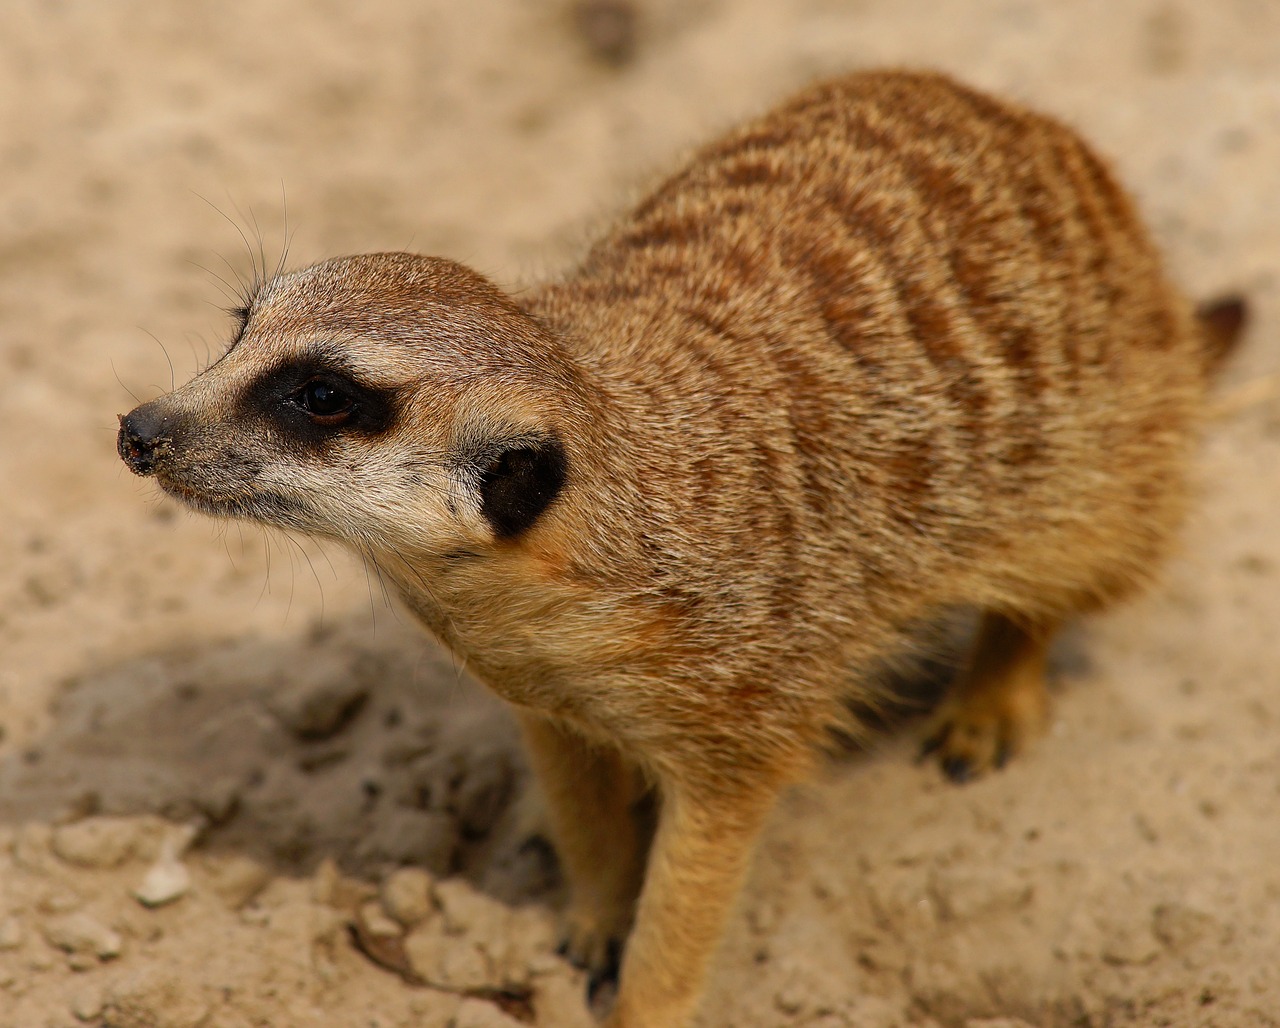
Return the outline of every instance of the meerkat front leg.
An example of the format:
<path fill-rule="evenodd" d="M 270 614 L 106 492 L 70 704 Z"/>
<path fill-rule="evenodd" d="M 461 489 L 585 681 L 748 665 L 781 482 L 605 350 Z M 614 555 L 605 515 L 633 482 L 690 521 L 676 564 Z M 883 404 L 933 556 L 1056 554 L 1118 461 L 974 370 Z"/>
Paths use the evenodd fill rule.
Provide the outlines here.
<path fill-rule="evenodd" d="M 571 893 L 563 924 L 563 953 L 590 973 L 590 991 L 616 975 L 623 944 L 631 924 L 644 870 L 644 840 L 633 809 L 640 795 L 638 773 L 615 749 L 593 744 L 571 728 L 530 711 L 520 711 L 520 719 L 532 763 L 547 803 L 553 839 Z"/>
<path fill-rule="evenodd" d="M 606 1023 L 607 1028 L 681 1028 L 689 1022 L 695 1010 L 705 975 L 747 870 L 761 828 L 779 791 L 780 782 L 770 780 L 729 786 L 719 782 L 692 787 L 682 783 L 661 782 L 661 809 L 634 926 L 625 949 L 617 1001 Z"/>
<path fill-rule="evenodd" d="M 969 659 L 939 711 L 924 744 L 923 755 L 937 752 L 946 775 L 960 783 L 979 773 L 1000 766 L 1042 731 L 1047 720 L 1048 700 L 1045 678 L 1048 651 L 1058 623 L 1020 624 L 997 612 L 985 611 Z"/>

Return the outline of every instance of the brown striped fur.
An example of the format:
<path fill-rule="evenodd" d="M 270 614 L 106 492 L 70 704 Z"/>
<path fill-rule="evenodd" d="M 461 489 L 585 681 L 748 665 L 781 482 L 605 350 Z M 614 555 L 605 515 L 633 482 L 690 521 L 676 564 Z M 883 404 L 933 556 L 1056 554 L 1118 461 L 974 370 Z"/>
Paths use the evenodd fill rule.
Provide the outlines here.
<path fill-rule="evenodd" d="M 572 275 L 511 301 L 474 273 L 444 260 L 392 254 L 347 258 L 274 279 L 252 299 L 237 344 L 199 379 L 123 420 L 120 450 L 131 465 L 198 507 L 343 539 L 385 571 L 421 620 L 520 712 L 574 897 L 566 920 L 569 953 L 598 972 L 628 933 L 614 1028 L 686 1024 L 760 827 L 779 790 L 805 772 L 830 729 L 850 729 L 849 701 L 875 703 L 872 669 L 909 646 L 914 625 L 958 604 L 985 612 L 973 654 L 931 735 L 954 778 L 1001 764 L 1044 720 L 1043 652 L 1063 619 L 1121 597 L 1147 578 L 1169 546 L 1187 504 L 1187 463 L 1203 408 L 1209 365 L 1239 334 L 1241 308 L 1220 304 L 1201 327 L 1167 278 L 1131 204 L 1098 157 L 1057 121 L 982 95 L 935 74 L 860 73 L 817 86 L 702 150 L 600 240 Z M 390 422 L 282 443 L 270 405 L 300 402 L 254 385 L 310 352 L 317 339 L 341 352 L 347 374 L 393 398 Z M 502 535 L 486 522 L 473 453 L 497 452 L 511 440 L 555 439 L 563 447 L 564 487 L 515 534 Z M 662 802 L 649 856 L 631 811 L 643 778 L 656 785 Z"/>

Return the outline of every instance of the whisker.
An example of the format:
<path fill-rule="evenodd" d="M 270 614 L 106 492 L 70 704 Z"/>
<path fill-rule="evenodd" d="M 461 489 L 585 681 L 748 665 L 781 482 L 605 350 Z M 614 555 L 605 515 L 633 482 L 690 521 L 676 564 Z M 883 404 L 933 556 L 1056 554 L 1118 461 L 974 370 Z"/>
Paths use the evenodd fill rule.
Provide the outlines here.
<path fill-rule="evenodd" d="M 358 552 L 365 571 L 370 608 L 371 619 L 376 620 L 376 616 L 375 603 L 373 589 L 373 582 L 370 572 L 371 566 L 378 575 L 380 585 L 385 593 L 385 584 L 381 582 L 381 578 L 380 573 L 367 555 L 362 552 Z"/>
<path fill-rule="evenodd" d="M 118 383 L 131 397 L 134 401 L 136 406 L 142 402 L 139 398 L 122 380 L 114 366 L 114 361 L 109 358 L 109 363 L 112 369 L 114 375 Z"/>
<path fill-rule="evenodd" d="M 227 265 L 238 280 L 235 286 L 219 273 L 207 266 L 193 259 L 188 259 L 185 263 L 202 271 L 213 279 L 218 285 L 224 296 L 234 305 L 242 303 L 244 299 L 245 285 L 225 257 L 220 254 L 215 255 Z M 227 308 L 221 308 L 224 312 Z"/>
<path fill-rule="evenodd" d="M 325 599 L 323 585 L 312 561 L 311 556 L 301 542 L 290 533 L 285 531 L 282 536 L 287 540 L 306 562 L 319 591 L 321 604 L 320 618 L 323 619 L 325 611 Z"/>
<path fill-rule="evenodd" d="M 270 594 L 270 586 L 272 567 L 272 552 L 269 535 L 264 531 L 262 535 L 264 547 L 265 567 L 265 571 L 263 585 L 258 597 L 257 604 L 261 604 L 264 598 Z"/>
<path fill-rule="evenodd" d="M 196 368 L 196 375 L 204 372 L 212 362 L 212 351 L 206 337 L 201 333 L 187 333 L 185 339 L 191 351 L 193 362 Z M 202 359 L 195 345 L 197 339 L 203 344 L 205 353 Z"/>
<path fill-rule="evenodd" d="M 244 302 L 251 296 L 253 289 L 253 280 L 246 282 L 240 269 L 234 265 L 230 259 L 218 251 L 217 256 L 235 277 L 238 284 L 237 295 L 237 301 Z"/>
<path fill-rule="evenodd" d="M 246 284 L 229 260 L 220 254 L 219 256 L 242 284 L 237 294 L 243 305 L 249 306 L 263 283 L 254 255 L 254 246 L 242 225 L 206 197 L 196 193 L 198 197 L 206 203 L 236 231 L 244 245 L 250 260 L 252 271 L 252 278 Z M 239 217 L 244 220 L 244 213 L 232 198 L 232 205 Z"/>
<path fill-rule="evenodd" d="M 249 205 L 248 209 L 256 243 L 257 262 L 255 266 L 255 281 L 261 286 L 267 279 L 267 261 L 262 230 L 253 207 Z"/>
<path fill-rule="evenodd" d="M 296 558 L 292 549 L 286 546 L 284 550 L 289 561 L 290 577 L 290 588 L 283 621 L 287 624 L 292 611 L 296 590 Z M 282 538 L 289 542 L 287 533 L 279 532 L 277 533 L 268 533 L 273 535 L 273 539 Z"/>
<path fill-rule="evenodd" d="M 239 572 L 239 569 L 229 543 L 228 532 L 224 529 L 221 533 L 221 540 L 230 563 L 234 571 Z M 243 537 L 241 540 L 243 546 Z"/>
<path fill-rule="evenodd" d="M 170 391 L 176 389 L 176 375 L 173 363 L 170 355 L 167 349 L 161 340 L 155 334 L 148 330 L 139 326 L 140 330 L 149 336 L 161 349 L 166 359 L 170 372 L 171 381 L 170 384 Z"/>
<path fill-rule="evenodd" d="M 287 195 L 283 178 L 281 184 L 281 208 L 283 228 L 283 237 L 279 259 L 274 272 L 276 277 L 284 273 L 292 239 L 288 218 Z"/>

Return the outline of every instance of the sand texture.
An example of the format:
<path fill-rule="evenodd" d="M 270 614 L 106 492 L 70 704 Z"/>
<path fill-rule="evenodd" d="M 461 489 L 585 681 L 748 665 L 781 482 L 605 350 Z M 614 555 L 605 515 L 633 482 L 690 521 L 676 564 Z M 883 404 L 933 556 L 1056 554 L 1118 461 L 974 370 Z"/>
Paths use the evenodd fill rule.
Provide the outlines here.
<path fill-rule="evenodd" d="M 554 955 L 554 910 L 561 888 L 511 718 L 387 601 L 378 578 L 341 551 L 191 516 L 128 473 L 115 455 L 116 415 L 193 374 L 226 344 L 236 283 L 261 262 L 296 265 L 347 252 L 406 248 L 465 260 L 512 289 L 567 266 L 598 227 L 694 144 L 822 74 L 882 64 L 932 66 L 1061 115 L 1112 157 L 1189 292 L 1244 291 L 1255 314 L 1245 345 L 1224 373 L 1199 468 L 1204 497 L 1165 576 L 1146 596 L 1079 626 L 1055 663 L 1053 728 L 1033 751 L 1002 773 L 961 788 L 913 760 L 919 732 L 912 725 L 786 795 L 771 821 L 716 964 L 699 1024 L 705 1027 L 979 1028 L 1280 1025 L 1280 329 L 1280 5 L 1271 0 L 931 0 L 636 0 L 631 24 L 599 2 L 582 18 L 565 1 L 168 3 L 6 0 L 0 47 L 0 1028 L 236 1028 L 305 1025 L 575 1028 L 589 1024 L 581 976 Z"/>

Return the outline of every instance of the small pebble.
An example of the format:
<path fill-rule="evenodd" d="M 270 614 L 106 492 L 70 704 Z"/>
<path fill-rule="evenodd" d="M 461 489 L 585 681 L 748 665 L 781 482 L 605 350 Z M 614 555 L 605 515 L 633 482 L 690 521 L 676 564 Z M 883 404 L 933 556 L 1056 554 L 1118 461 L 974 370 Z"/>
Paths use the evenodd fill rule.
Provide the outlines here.
<path fill-rule="evenodd" d="M 73 952 L 67 956 L 67 968 L 73 972 L 82 973 L 98 967 L 99 960 L 94 953 L 83 952 Z"/>
<path fill-rule="evenodd" d="M 775 1007 L 784 1015 L 793 1016 L 798 1015 L 804 1008 L 806 999 L 803 991 L 797 989 L 789 983 L 781 988 L 774 996 Z"/>
<path fill-rule="evenodd" d="M 237 855 L 208 864 L 208 869 L 213 891 L 230 910 L 240 910 L 263 890 L 271 879 L 271 873 L 267 868 L 246 856 Z"/>
<path fill-rule="evenodd" d="M 533 1003 L 538 1025 L 555 1026 L 559 1028 L 593 1028 L 596 1022 L 589 1009 L 580 974 L 570 970 L 563 962 L 559 962 L 554 972 L 538 979 L 533 996 Z"/>
<path fill-rule="evenodd" d="M 70 1011 L 77 1020 L 84 1022 L 94 1021 L 100 1017 L 103 1007 L 103 1000 L 101 990 L 95 987 L 86 987 L 73 994 L 70 1005 Z"/>
<path fill-rule="evenodd" d="M 369 900 L 360 906 L 359 915 L 363 931 L 372 936 L 397 937 L 402 934 L 402 926 L 387 915 L 377 901 Z"/>
<path fill-rule="evenodd" d="M 123 939 L 119 934 L 90 915 L 82 912 L 49 919 L 43 926 L 43 934 L 51 945 L 69 954 L 91 954 L 102 960 L 108 960 L 119 955 L 123 947 Z"/>
<path fill-rule="evenodd" d="M 159 855 L 146 873 L 141 884 L 134 891 L 134 896 L 146 907 L 157 907 L 174 901 L 186 893 L 191 884 L 189 871 L 180 859 L 194 840 L 199 831 L 193 824 L 173 827 L 162 838 Z"/>
<path fill-rule="evenodd" d="M 183 896 L 189 890 L 191 883 L 190 875 L 185 865 L 180 862 L 161 859 L 149 868 L 139 886 L 133 890 L 133 896 L 146 907 L 155 908 L 172 902 Z"/>
<path fill-rule="evenodd" d="M 501 938 L 505 932 L 508 909 L 502 904 L 482 894 L 460 877 L 436 882 L 434 890 L 435 900 L 443 913 L 445 931 L 451 935 L 472 934 L 487 938 Z"/>
<path fill-rule="evenodd" d="M 454 991 L 500 987 L 502 983 L 498 980 L 485 954 L 474 941 L 445 935 L 433 927 L 420 927 L 405 938 L 403 947 L 407 962 L 415 977 L 429 985 Z"/>
<path fill-rule="evenodd" d="M 131 818 L 89 817 L 56 827 L 51 842 L 52 850 L 68 863 L 84 868 L 117 868 L 132 856 L 137 849 L 141 834 L 141 824 Z"/>
<path fill-rule="evenodd" d="M 758 934 L 770 934 L 776 926 L 779 919 L 779 911 L 777 903 L 766 899 L 752 905 L 747 912 L 747 918 L 752 930 Z"/>
<path fill-rule="evenodd" d="M 57 964 L 57 960 L 46 948 L 44 951 L 33 954 L 27 962 L 27 968 L 31 971 L 40 973 L 52 970 Z"/>
<path fill-rule="evenodd" d="M 404 867 L 393 871 L 382 884 L 380 892 L 382 905 L 388 915 L 407 928 L 412 928 L 426 919 L 434 910 L 432 895 L 433 878 L 426 870 L 414 867 Z"/>
<path fill-rule="evenodd" d="M 497 976 L 507 989 L 524 990 L 531 986 L 533 978 L 541 973 L 539 959 L 545 957 L 553 958 L 560 936 L 557 919 L 547 908 L 523 907 L 508 911 L 503 928 L 497 936 L 485 938 L 484 947 Z M 563 962 L 556 962 L 563 969 Z"/>
<path fill-rule="evenodd" d="M 64 887 L 55 887 L 44 894 L 37 903 L 37 907 L 42 913 L 57 914 L 64 914 L 75 910 L 84 904 L 84 899 L 81 894 L 72 889 Z"/>
<path fill-rule="evenodd" d="M 399 925 L 387 917 L 376 900 L 369 900 L 361 905 L 351 923 L 357 947 L 376 964 L 394 972 L 406 980 L 418 984 L 422 983 L 409 962 L 405 949 L 405 940 Z"/>
<path fill-rule="evenodd" d="M 1159 956 L 1159 945 L 1149 931 L 1141 926 L 1120 925 L 1110 932 L 1102 951 L 1102 959 L 1108 963 L 1123 965 L 1139 965 L 1148 963 Z"/>

